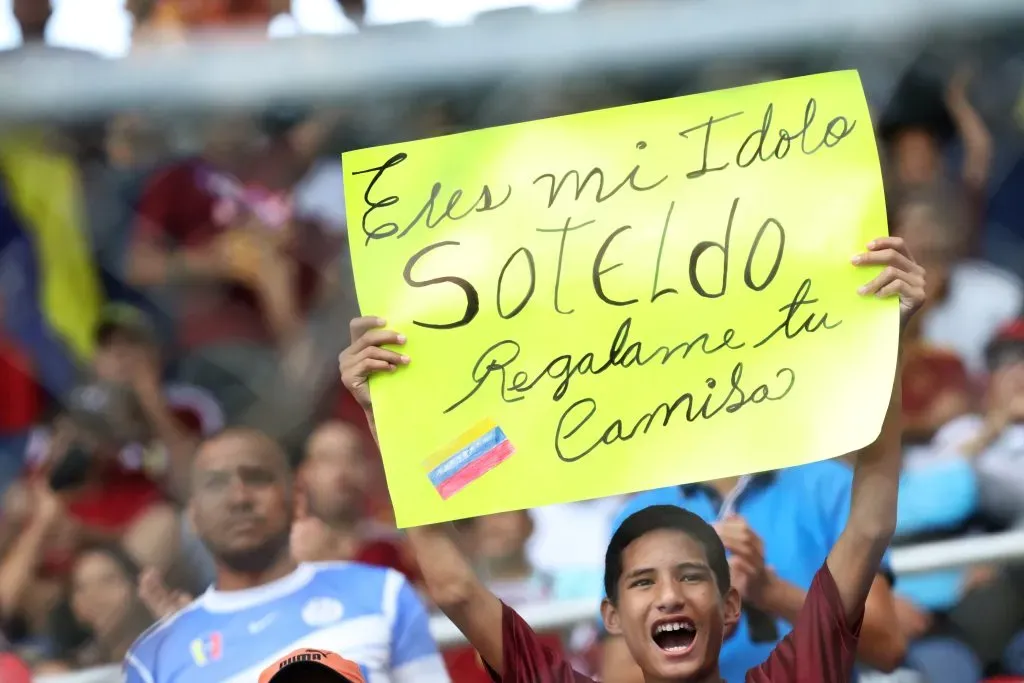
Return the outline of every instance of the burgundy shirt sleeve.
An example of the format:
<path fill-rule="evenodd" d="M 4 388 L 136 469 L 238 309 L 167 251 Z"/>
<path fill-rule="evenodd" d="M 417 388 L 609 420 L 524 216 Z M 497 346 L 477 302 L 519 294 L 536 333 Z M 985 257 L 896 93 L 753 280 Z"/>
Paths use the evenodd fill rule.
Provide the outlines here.
<path fill-rule="evenodd" d="M 593 683 L 592 679 L 575 672 L 562 655 L 543 644 L 538 636 L 528 624 L 511 608 L 503 604 L 502 627 L 502 641 L 504 668 L 504 676 L 499 676 L 488 666 L 488 671 L 494 683 Z"/>
<path fill-rule="evenodd" d="M 843 683 L 851 680 L 854 666 L 863 613 L 852 623 L 848 623 L 837 586 L 826 564 L 816 573 L 796 623 L 791 632 L 780 641 L 763 664 L 747 672 L 746 683 Z"/>

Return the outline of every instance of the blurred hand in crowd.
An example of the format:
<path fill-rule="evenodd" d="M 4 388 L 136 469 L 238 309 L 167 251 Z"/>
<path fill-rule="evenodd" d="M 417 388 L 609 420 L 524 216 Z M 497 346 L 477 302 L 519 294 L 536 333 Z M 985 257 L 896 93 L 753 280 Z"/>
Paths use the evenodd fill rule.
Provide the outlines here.
<path fill-rule="evenodd" d="M 915 640 L 924 635 L 931 627 L 933 619 L 929 613 L 919 608 L 907 599 L 894 595 L 894 604 L 896 617 L 901 631 L 908 640 Z"/>
<path fill-rule="evenodd" d="M 731 572 L 732 585 L 736 587 L 744 600 L 755 606 L 760 606 L 763 592 L 771 575 L 765 565 L 764 545 L 761 539 L 741 516 L 732 516 L 713 525 L 730 555 L 728 559 Z"/>
<path fill-rule="evenodd" d="M 294 521 L 291 528 L 290 537 L 290 545 L 293 558 L 299 562 L 312 562 L 333 560 L 338 558 L 332 557 L 334 546 L 334 539 L 330 529 L 325 523 L 316 517 L 310 516 L 305 516 Z"/>
<path fill-rule="evenodd" d="M 194 599 L 187 593 L 180 590 L 172 590 L 167 586 L 161 573 L 156 568 L 146 568 L 140 575 L 138 591 L 138 597 L 155 619 L 162 619 L 186 607 Z"/>

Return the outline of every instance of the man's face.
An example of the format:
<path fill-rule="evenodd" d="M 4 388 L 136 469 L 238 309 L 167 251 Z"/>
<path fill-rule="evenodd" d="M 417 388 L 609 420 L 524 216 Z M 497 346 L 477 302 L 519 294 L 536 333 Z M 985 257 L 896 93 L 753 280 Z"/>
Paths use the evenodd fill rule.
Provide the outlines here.
<path fill-rule="evenodd" d="M 901 132 L 893 142 L 893 152 L 897 175 L 901 182 L 910 185 L 931 183 L 939 173 L 941 162 L 941 158 L 938 144 L 934 137 L 926 130 L 910 128 Z"/>
<path fill-rule="evenodd" d="M 249 432 L 232 432 L 207 442 L 197 453 L 193 474 L 190 514 L 198 535 L 216 559 L 235 571 L 256 572 L 266 570 L 287 548 L 292 515 L 289 477 L 286 458 L 268 438 Z"/>
<path fill-rule="evenodd" d="M 660 530 L 644 535 L 626 547 L 622 557 L 622 572 L 618 584 L 618 601 L 615 606 L 605 599 L 602 610 L 606 627 L 611 635 L 622 635 L 634 659 L 648 677 L 668 681 L 699 680 L 715 672 L 725 634 L 735 626 L 740 614 L 739 594 L 732 588 L 722 597 L 702 546 L 686 533 L 672 530 Z"/>
<path fill-rule="evenodd" d="M 340 423 L 330 423 L 321 427 L 310 437 L 301 474 L 303 487 L 306 492 L 311 513 L 326 522 L 348 522 L 359 516 L 367 484 L 368 475 L 361 436 L 353 427 Z"/>

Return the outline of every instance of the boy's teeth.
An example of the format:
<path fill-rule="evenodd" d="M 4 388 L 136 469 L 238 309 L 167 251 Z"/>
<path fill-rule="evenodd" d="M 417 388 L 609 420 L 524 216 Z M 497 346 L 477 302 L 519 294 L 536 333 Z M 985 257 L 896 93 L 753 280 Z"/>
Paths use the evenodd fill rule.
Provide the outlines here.
<path fill-rule="evenodd" d="M 687 624 L 679 622 L 675 622 L 673 623 L 666 623 L 658 625 L 655 631 L 659 633 L 661 632 L 683 630 L 692 630 L 692 628 Z"/>

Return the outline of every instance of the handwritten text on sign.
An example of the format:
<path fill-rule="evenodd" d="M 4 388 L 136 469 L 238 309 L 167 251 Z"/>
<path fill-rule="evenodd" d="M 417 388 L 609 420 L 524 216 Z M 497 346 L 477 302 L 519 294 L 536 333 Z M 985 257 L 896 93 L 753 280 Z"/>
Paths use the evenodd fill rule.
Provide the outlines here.
<path fill-rule="evenodd" d="M 852 268 L 849 258 L 887 230 L 879 165 L 865 98 L 856 72 L 837 72 L 352 152 L 343 157 L 353 263 L 361 311 L 383 317 L 406 338 L 411 364 L 371 384 L 391 497 L 401 527 L 808 463 L 862 447 L 878 433 L 894 370 L 897 306 L 855 294 L 872 274 Z"/>

